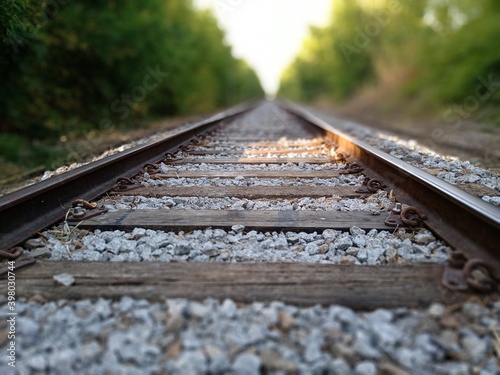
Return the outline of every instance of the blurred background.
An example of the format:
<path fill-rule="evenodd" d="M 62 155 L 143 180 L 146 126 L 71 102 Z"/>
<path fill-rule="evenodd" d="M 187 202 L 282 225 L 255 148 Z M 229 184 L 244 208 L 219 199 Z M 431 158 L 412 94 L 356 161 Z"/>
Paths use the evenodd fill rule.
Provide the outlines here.
<path fill-rule="evenodd" d="M 483 130 L 492 129 L 500 125 L 498 105 L 500 101 L 500 2 L 495 0 L 334 0 L 329 26 L 313 28 L 296 59 L 284 72 L 279 93 L 295 100 L 342 103 L 346 112 L 351 108 L 351 113 L 370 112 L 377 117 L 388 115 L 405 118 L 424 118 L 455 124 L 454 130 L 459 130 L 465 120 L 482 122 Z"/>
<path fill-rule="evenodd" d="M 61 0 L 3 0 L 0 10 L 1 47 L 0 52 L 0 185 L 5 185 L 61 165 L 85 159 L 134 136 L 144 136 L 137 129 L 152 131 L 181 123 L 159 121 L 166 118 L 188 119 L 253 98 L 276 96 L 310 104 L 326 111 L 390 129 L 422 130 L 437 144 L 445 142 L 451 135 L 471 131 L 497 135 L 500 125 L 500 41 L 500 2 L 496 0 L 145 0 L 91 0 L 84 2 Z"/>

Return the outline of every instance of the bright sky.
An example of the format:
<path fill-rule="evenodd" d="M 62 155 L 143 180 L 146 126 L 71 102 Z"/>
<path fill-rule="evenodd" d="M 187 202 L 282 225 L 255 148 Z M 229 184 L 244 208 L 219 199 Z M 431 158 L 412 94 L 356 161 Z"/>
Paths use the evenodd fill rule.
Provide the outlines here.
<path fill-rule="evenodd" d="M 309 25 L 326 26 L 331 12 L 332 0 L 194 0 L 195 5 L 213 9 L 221 27 L 225 30 L 227 41 L 233 48 L 233 54 L 237 57 L 245 59 L 257 73 L 264 89 L 268 94 L 273 95 L 278 90 L 281 73 L 289 65 L 300 50 L 303 39 L 308 35 Z"/>

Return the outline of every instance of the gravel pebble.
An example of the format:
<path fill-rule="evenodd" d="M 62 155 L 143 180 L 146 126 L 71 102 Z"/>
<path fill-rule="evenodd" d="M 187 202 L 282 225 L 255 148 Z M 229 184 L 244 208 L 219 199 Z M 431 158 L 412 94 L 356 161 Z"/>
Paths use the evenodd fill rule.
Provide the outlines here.
<path fill-rule="evenodd" d="M 259 357 L 254 354 L 250 353 L 245 353 L 238 355 L 233 364 L 232 369 L 234 373 L 244 375 L 260 375 L 260 369 L 261 361 Z"/>
<path fill-rule="evenodd" d="M 491 330 L 500 331 L 500 311 L 492 306 L 482 306 L 472 303 L 444 312 L 444 317 L 456 319 L 461 324 L 452 330 L 441 327 L 442 318 L 433 313 L 436 304 L 426 309 L 379 309 L 369 312 L 357 312 L 338 305 L 299 307 L 276 301 L 269 303 L 236 304 L 232 299 L 221 302 L 211 299 L 200 302 L 181 299 L 170 299 L 160 303 L 150 303 L 144 300 L 124 297 L 116 302 L 106 299 L 70 301 L 62 300 L 43 304 L 17 300 L 16 363 L 17 373 L 57 374 L 80 373 L 120 373 L 133 374 L 156 373 L 185 374 L 220 373 L 250 374 L 295 372 L 300 373 L 364 374 L 469 374 L 494 375 L 500 372 L 500 364 L 495 355 Z M 0 373 L 11 373 L 5 356 L 0 356 Z M 469 315 L 474 304 L 479 315 Z M 474 333 L 474 329 L 482 329 L 482 334 Z"/>
<path fill-rule="evenodd" d="M 376 375 L 377 373 L 377 368 L 375 363 L 371 361 L 365 361 L 358 363 L 355 368 L 354 373 L 357 375 Z"/>
<path fill-rule="evenodd" d="M 75 279 L 72 275 L 64 273 L 62 274 L 58 274 L 53 276 L 53 279 L 60 284 L 61 284 L 64 286 L 69 286 L 75 283 Z"/>

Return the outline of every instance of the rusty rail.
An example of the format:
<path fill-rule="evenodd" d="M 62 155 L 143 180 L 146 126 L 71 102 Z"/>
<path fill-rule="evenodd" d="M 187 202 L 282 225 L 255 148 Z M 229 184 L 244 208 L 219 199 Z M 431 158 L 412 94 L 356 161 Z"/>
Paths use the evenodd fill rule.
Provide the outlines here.
<path fill-rule="evenodd" d="M 254 101 L 241 104 L 177 131 L 163 139 L 133 148 L 30 186 L 7 195 L 0 197 L 0 250 L 12 247 L 38 231 L 62 219 L 74 200 L 79 199 L 91 200 L 112 188 L 118 178 L 137 174 L 144 165 L 162 160 L 165 153 L 174 151 L 183 143 L 187 143 L 198 135 L 216 126 L 222 121 L 247 111 L 255 106 Z"/>
<path fill-rule="evenodd" d="M 469 258 L 480 258 L 490 265 L 500 274 L 500 248 L 498 238 L 500 231 L 500 210 L 477 197 L 470 194 L 413 166 L 348 135 L 337 130 L 330 124 L 314 115 L 308 111 L 290 102 L 280 103 L 285 110 L 325 130 L 329 138 L 342 150 L 363 166 L 365 174 L 378 176 L 388 186 L 388 190 L 392 190 L 399 201 L 416 207 L 427 215 L 426 226 L 456 249 L 462 252 Z"/>

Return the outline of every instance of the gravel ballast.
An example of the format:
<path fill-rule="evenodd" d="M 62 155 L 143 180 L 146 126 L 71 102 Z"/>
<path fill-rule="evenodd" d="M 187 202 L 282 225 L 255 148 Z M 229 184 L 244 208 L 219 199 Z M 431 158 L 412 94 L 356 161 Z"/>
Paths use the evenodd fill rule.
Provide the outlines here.
<path fill-rule="evenodd" d="M 408 232 L 403 229 L 393 232 L 372 230 L 368 232 L 353 226 L 348 233 L 326 228 L 322 233 L 288 232 L 287 233 L 247 231 L 243 225 L 236 225 L 229 231 L 217 229 L 196 230 L 190 233 L 157 231 L 137 228 L 130 233 L 119 231 L 96 231 L 91 234 L 75 232 L 72 241 L 61 241 L 52 231 L 43 234 L 50 239 L 40 248 L 47 248 L 50 253 L 42 252 L 43 256 L 50 256 L 49 260 L 104 261 L 161 261 L 166 262 L 179 261 L 202 262 L 243 262 L 247 261 L 268 262 L 293 262 L 365 265 L 419 263 L 441 263 L 446 261 L 451 249 L 425 229 L 415 233 Z"/>
<path fill-rule="evenodd" d="M 246 178 L 242 176 L 238 176 L 233 179 L 225 178 L 177 178 L 155 179 L 148 179 L 142 183 L 143 186 L 150 187 L 158 186 L 173 187 L 181 186 L 184 187 L 192 187 L 197 186 L 201 187 L 218 186 L 306 186 L 358 186 L 362 184 L 364 177 L 359 175 L 346 175 L 341 177 L 327 178 L 299 179 L 301 178 L 294 179 L 278 178 L 274 179 L 252 178 Z"/>
<path fill-rule="evenodd" d="M 228 154 L 222 152 L 222 153 L 214 155 L 213 154 L 203 155 L 189 156 L 190 159 L 210 159 L 241 158 L 249 158 L 247 159 L 256 158 L 261 158 L 265 157 L 272 158 L 280 158 L 284 159 L 291 158 L 304 158 L 305 161 L 309 158 L 328 158 L 329 155 L 322 153 L 294 153 L 292 152 L 284 155 L 277 153 L 267 152 L 263 155 L 259 154 Z"/>
<path fill-rule="evenodd" d="M 167 210 L 171 209 L 182 210 L 217 210 L 221 209 L 238 210 L 303 210 L 326 211 L 365 211 L 375 213 L 380 213 L 384 211 L 389 211 L 393 206 L 393 202 L 388 198 L 386 193 L 384 192 L 365 198 L 343 198 L 333 195 L 331 197 L 313 198 L 278 199 L 257 200 L 242 198 L 236 198 L 178 197 L 170 197 L 166 196 L 159 198 L 151 198 L 140 196 L 121 196 L 106 200 L 104 207 L 110 210 L 135 209 L 160 209 Z"/>
<path fill-rule="evenodd" d="M 497 173 L 476 166 L 469 161 L 460 159 L 456 157 L 439 154 L 411 139 L 403 139 L 387 132 L 382 132 L 351 121 L 341 119 L 337 117 L 326 115 L 318 111 L 312 111 L 319 117 L 343 132 L 348 134 L 365 142 L 378 149 L 380 149 L 401 160 L 435 175 L 441 179 L 455 185 L 468 184 L 477 184 L 496 191 L 496 196 L 500 196 L 500 177 Z M 489 196 L 483 195 L 484 200 L 496 206 L 500 206 L 499 199 L 492 199 Z"/>
<path fill-rule="evenodd" d="M 393 374 L 494 375 L 500 372 L 496 334 L 500 331 L 500 302 L 487 307 L 472 302 L 453 308 L 437 302 L 424 310 L 402 308 L 359 313 L 338 305 L 300 308 L 278 302 L 240 305 L 231 300 L 218 301 L 211 299 L 200 302 L 177 299 L 156 303 L 124 297 L 115 302 L 106 299 L 71 301 L 62 300 L 45 303 L 17 301 L 16 370 L 17 374 L 193 374 L 346 374 Z M 7 363 L 6 354 L 0 357 L 0 373 L 13 373 Z"/>
<path fill-rule="evenodd" d="M 307 164 L 309 163 L 300 163 L 264 164 L 213 164 L 207 163 L 191 164 L 193 163 L 167 165 L 163 163 L 160 163 L 161 172 L 166 174 L 171 172 L 174 176 L 176 171 L 317 171 L 340 170 L 345 168 L 345 164 L 337 163 Z"/>

